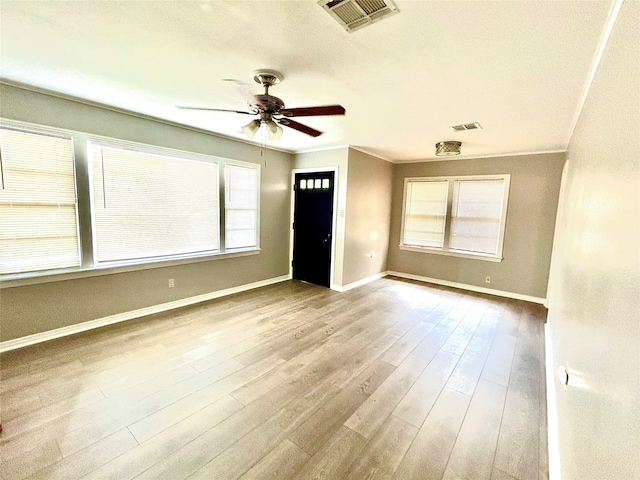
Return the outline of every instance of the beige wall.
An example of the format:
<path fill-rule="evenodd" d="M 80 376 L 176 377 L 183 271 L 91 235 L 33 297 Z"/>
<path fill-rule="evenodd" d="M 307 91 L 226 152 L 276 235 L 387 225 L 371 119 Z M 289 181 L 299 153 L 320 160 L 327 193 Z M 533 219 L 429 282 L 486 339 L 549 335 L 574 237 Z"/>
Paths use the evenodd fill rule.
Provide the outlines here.
<path fill-rule="evenodd" d="M 481 287 L 540 298 L 546 298 L 547 283 L 561 174 L 565 153 L 545 154 L 480 159 L 398 164 L 394 169 L 392 215 L 388 266 L 389 270 Z M 404 182 L 405 177 L 463 175 L 477 175 L 481 174 L 511 174 L 511 178 L 502 263 L 497 263 L 481 260 L 399 250 Z M 486 285 L 485 276 L 491 276 L 491 283 Z"/>
<path fill-rule="evenodd" d="M 549 324 L 553 363 L 547 366 L 554 373 L 559 366 L 569 367 L 570 386 L 560 385 L 555 374 L 549 392 L 555 391 L 559 451 L 550 451 L 550 459 L 559 457 L 561 479 L 640 479 L 640 128 L 640 2 L 627 0 L 623 5 L 602 58 L 568 149 L 568 169 L 563 193 L 549 286 Z"/>
<path fill-rule="evenodd" d="M 342 280 L 343 287 L 387 270 L 387 258 L 391 209 L 391 198 L 393 165 L 381 159 L 354 149 L 350 147 L 348 158 L 348 172 L 345 227 L 345 241 L 344 268 Z M 374 259 L 370 257 L 371 252 L 375 254 Z"/>
<path fill-rule="evenodd" d="M 345 239 L 345 217 L 347 193 L 348 169 L 348 161 L 349 149 L 346 147 L 339 148 L 299 154 L 295 156 L 294 163 L 294 169 L 311 169 L 327 167 L 335 167 L 337 170 L 337 207 L 336 226 L 334 234 L 335 247 L 334 252 L 334 268 L 331 280 L 331 286 L 342 286 Z"/>
<path fill-rule="evenodd" d="M 288 249 L 288 240 L 290 203 L 289 188 L 290 174 L 293 163 L 293 155 L 268 150 L 267 165 L 261 169 L 261 253 L 253 256 L 216 260 L 124 273 L 6 288 L 0 289 L 0 341 L 7 340 L 100 318 L 111 315 L 284 275 L 289 272 Z M 85 132 L 116 138 L 252 162 L 261 162 L 259 148 L 246 144 L 186 129 L 13 87 L 2 85 L 0 89 L 0 117 Z M 175 288 L 168 289 L 168 278 L 175 278 Z"/>

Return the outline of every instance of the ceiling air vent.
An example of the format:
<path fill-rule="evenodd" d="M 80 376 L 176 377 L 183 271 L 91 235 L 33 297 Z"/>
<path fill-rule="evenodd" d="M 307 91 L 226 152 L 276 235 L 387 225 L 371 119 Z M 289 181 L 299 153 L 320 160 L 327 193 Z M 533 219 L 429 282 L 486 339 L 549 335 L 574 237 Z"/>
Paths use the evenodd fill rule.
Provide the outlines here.
<path fill-rule="evenodd" d="M 392 0 L 321 0 L 317 2 L 337 21 L 349 32 L 352 32 L 399 12 L 397 7 Z"/>
<path fill-rule="evenodd" d="M 450 127 L 455 131 L 462 131 L 478 129 L 482 129 L 481 125 L 477 122 L 473 122 L 475 123 L 472 123 L 457 125 Z"/>

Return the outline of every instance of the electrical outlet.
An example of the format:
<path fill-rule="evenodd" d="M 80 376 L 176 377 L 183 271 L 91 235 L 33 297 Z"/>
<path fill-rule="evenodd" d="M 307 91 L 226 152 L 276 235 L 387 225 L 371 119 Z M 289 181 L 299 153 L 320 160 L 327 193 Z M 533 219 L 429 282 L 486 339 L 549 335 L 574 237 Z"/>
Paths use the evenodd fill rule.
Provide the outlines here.
<path fill-rule="evenodd" d="M 485 279 L 485 283 L 490 284 L 491 282 L 491 278 L 488 276 L 486 276 Z"/>
<path fill-rule="evenodd" d="M 173 288 L 175 285 L 174 279 L 173 278 L 169 278 L 171 279 L 168 279 L 168 286 L 169 288 Z"/>

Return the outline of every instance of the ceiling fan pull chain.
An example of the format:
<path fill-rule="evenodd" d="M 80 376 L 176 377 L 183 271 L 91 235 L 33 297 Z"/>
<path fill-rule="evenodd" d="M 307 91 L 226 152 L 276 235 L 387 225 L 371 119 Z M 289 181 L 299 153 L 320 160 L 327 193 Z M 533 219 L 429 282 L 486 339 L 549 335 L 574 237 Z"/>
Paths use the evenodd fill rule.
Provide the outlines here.
<path fill-rule="evenodd" d="M 261 123 L 261 147 L 260 154 L 263 158 L 266 164 L 266 140 L 267 142 L 266 136 L 267 134 L 266 129 Z"/>

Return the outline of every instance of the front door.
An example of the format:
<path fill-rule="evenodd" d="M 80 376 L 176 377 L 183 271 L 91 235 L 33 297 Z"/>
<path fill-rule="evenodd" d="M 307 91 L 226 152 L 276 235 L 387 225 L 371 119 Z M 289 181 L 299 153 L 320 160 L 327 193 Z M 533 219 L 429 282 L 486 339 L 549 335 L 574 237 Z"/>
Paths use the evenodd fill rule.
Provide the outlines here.
<path fill-rule="evenodd" d="M 334 180 L 334 172 L 318 172 L 314 173 L 299 173 L 295 175 L 294 196 L 295 194 L 294 211 L 293 278 L 327 287 L 330 287 L 333 204 Z"/>

